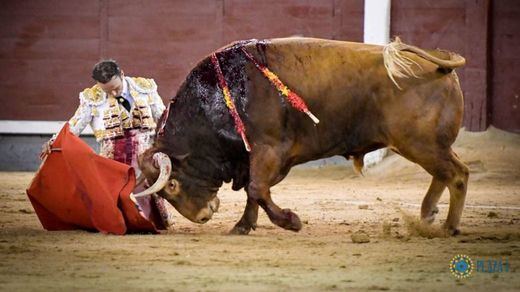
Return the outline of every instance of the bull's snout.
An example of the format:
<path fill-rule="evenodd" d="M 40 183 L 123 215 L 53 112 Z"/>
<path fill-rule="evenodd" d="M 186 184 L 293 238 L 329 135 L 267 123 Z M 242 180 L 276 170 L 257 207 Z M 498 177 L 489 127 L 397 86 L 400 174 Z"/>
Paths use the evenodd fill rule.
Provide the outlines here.
<path fill-rule="evenodd" d="M 195 222 L 202 224 L 203 224 L 209 221 L 212 217 L 215 212 L 217 212 L 220 204 L 220 200 L 216 196 L 214 199 L 209 202 L 207 207 L 201 210 L 197 215 L 195 219 Z"/>
<path fill-rule="evenodd" d="M 203 208 L 197 215 L 195 221 L 197 223 L 203 224 L 207 222 L 211 219 L 214 212 L 210 209 L 212 208 Z"/>

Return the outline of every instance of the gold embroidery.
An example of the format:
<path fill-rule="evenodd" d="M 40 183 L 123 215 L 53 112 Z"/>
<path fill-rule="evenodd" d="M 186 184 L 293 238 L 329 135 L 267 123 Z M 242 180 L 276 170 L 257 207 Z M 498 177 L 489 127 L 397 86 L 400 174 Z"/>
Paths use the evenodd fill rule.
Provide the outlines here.
<path fill-rule="evenodd" d="M 103 134 L 103 139 L 108 139 L 112 138 L 119 137 L 123 136 L 123 131 L 122 127 L 119 126 L 114 128 L 108 129 L 106 129 Z"/>
<path fill-rule="evenodd" d="M 96 104 L 102 101 L 103 99 L 104 93 L 101 88 L 97 85 L 92 86 L 94 87 L 84 89 L 82 92 L 83 95 L 85 99 L 86 100 L 92 103 L 96 103 Z"/>
<path fill-rule="evenodd" d="M 104 134 L 105 131 L 103 130 L 96 130 L 95 129 L 94 134 L 97 140 L 101 140 L 103 138 Z"/>
<path fill-rule="evenodd" d="M 156 125 L 153 119 L 150 107 L 147 104 L 145 100 L 141 99 L 135 99 L 135 106 L 132 112 L 132 124 L 133 128 L 139 128 L 145 130 L 155 129 Z"/>
<path fill-rule="evenodd" d="M 145 102 L 141 99 L 138 99 L 135 101 L 136 107 L 141 107 L 146 106 Z"/>
<path fill-rule="evenodd" d="M 146 90 L 149 90 L 155 88 L 150 80 L 150 79 L 139 77 L 132 77 L 133 81 L 140 87 Z"/>
<path fill-rule="evenodd" d="M 149 107 L 145 106 L 141 106 L 140 108 L 139 106 L 140 116 L 139 115 L 140 123 L 140 127 L 143 129 L 152 129 L 156 127 L 154 120 L 153 120 L 151 111 Z"/>
<path fill-rule="evenodd" d="M 109 97 L 109 103 L 110 107 L 112 107 L 116 105 L 117 103 L 115 99 L 116 98 L 111 97 L 110 99 Z"/>
<path fill-rule="evenodd" d="M 103 119 L 105 130 L 103 133 L 103 139 L 118 137 L 123 135 L 122 118 L 122 112 L 120 109 L 119 105 L 114 97 L 110 97 L 108 101 L 109 101 L 109 107 L 104 114 Z"/>
<path fill-rule="evenodd" d="M 124 130 L 135 129 L 152 130 L 157 127 L 152 115 L 151 109 L 147 103 L 146 96 L 137 94 L 139 95 L 134 100 L 134 108 L 131 109 L 131 114 L 124 110 L 114 97 L 110 96 L 107 101 L 108 103 L 108 108 L 104 111 L 103 122 L 105 130 L 95 131 L 96 139 L 103 140 L 124 136 Z"/>
<path fill-rule="evenodd" d="M 123 129 L 131 129 L 132 127 L 132 119 L 129 117 L 127 112 L 125 111 L 121 111 L 121 120 Z"/>
<path fill-rule="evenodd" d="M 136 103 L 136 105 L 134 109 L 133 108 L 132 117 L 132 126 L 135 128 L 140 128 L 141 124 L 140 120 L 141 112 L 140 113 L 139 108 Z"/>

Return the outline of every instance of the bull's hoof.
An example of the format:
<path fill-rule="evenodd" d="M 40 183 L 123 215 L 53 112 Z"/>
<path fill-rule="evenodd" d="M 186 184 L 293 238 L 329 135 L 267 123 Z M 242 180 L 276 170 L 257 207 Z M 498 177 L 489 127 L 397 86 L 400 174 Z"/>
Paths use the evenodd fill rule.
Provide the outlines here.
<path fill-rule="evenodd" d="M 443 226 L 445 231 L 448 236 L 456 236 L 461 234 L 461 233 L 460 229 L 454 227 L 450 227 L 450 226 L 445 225 Z"/>
<path fill-rule="evenodd" d="M 450 236 L 456 236 L 461 234 L 461 233 L 460 229 L 456 228 L 451 228 L 447 230 L 447 231 Z"/>
<path fill-rule="evenodd" d="M 436 215 L 439 211 L 439 210 L 436 206 L 434 207 L 433 207 L 431 211 L 427 214 L 423 215 L 422 220 L 424 222 L 428 224 L 432 224 L 434 222 Z"/>
<path fill-rule="evenodd" d="M 248 235 L 251 230 L 251 229 L 256 230 L 256 224 L 250 225 L 245 224 L 241 224 L 241 222 L 238 222 L 229 233 L 231 235 Z"/>
<path fill-rule="evenodd" d="M 281 227 L 287 230 L 289 230 L 297 232 L 302 229 L 302 225 L 301 220 L 300 220 L 298 215 L 293 212 L 289 209 L 284 209 L 282 210 L 284 219 L 280 222 L 282 224 L 277 224 Z"/>

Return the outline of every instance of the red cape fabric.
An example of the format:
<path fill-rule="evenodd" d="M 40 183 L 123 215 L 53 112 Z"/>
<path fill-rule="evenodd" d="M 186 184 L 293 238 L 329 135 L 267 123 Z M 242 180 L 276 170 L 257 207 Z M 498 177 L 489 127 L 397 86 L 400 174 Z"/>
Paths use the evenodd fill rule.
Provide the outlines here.
<path fill-rule="evenodd" d="M 133 168 L 125 164 L 99 156 L 82 140 L 70 132 L 67 122 L 51 147 L 56 150 L 51 152 L 35 176 L 27 191 L 28 196 L 43 227 L 48 230 L 62 230 L 83 229 L 121 235 L 130 232 L 145 232 L 158 233 L 157 228 L 163 228 L 158 216 L 148 211 L 148 219 L 141 215 L 136 205 L 130 198 L 130 194 L 134 189 L 136 182 L 135 174 Z"/>

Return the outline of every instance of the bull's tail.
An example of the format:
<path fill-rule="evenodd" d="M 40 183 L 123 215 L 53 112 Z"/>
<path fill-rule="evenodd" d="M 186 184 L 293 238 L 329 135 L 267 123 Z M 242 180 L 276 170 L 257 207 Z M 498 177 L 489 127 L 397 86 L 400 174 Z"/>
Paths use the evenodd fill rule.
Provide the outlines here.
<path fill-rule="evenodd" d="M 384 47 L 383 52 L 384 63 L 388 76 L 399 89 L 401 89 L 394 77 L 404 78 L 413 77 L 418 77 L 415 73 L 412 67 L 414 64 L 420 68 L 421 68 L 419 64 L 410 58 L 401 53 L 405 51 L 411 52 L 437 65 L 441 68 L 446 69 L 450 71 L 465 64 L 465 58 L 457 54 L 451 52 L 447 52 L 449 56 L 448 60 L 439 58 L 417 47 L 402 43 L 399 37 L 396 37 L 395 40 Z"/>

